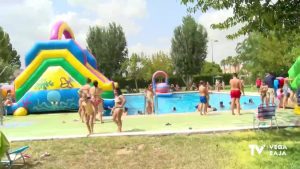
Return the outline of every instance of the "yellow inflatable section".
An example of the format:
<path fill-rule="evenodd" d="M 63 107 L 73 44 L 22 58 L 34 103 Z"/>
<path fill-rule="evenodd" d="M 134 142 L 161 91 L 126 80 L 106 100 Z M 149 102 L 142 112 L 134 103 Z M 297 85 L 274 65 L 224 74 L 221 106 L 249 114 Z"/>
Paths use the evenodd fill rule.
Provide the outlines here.
<path fill-rule="evenodd" d="M 15 111 L 13 115 L 16 116 L 25 116 L 29 113 L 28 112 L 24 107 L 21 107 L 19 108 Z"/>
<path fill-rule="evenodd" d="M 52 67 L 48 67 L 48 68 L 30 90 L 30 91 L 45 90 L 51 90 L 67 88 L 79 88 L 82 86 L 74 79 L 73 79 L 71 75 L 65 71 L 62 67 L 58 66 L 54 66 Z"/>
<path fill-rule="evenodd" d="M 59 50 L 42 50 L 36 57 L 32 62 L 24 71 L 15 81 L 15 87 L 16 89 L 21 88 L 21 87 L 31 75 L 39 66 L 44 60 L 54 58 L 63 58 L 67 60 L 70 64 L 74 66 L 74 68 L 78 70 L 83 76 L 89 77 L 92 79 L 98 79 L 98 77 L 97 77 L 92 73 L 81 63 L 66 49 L 61 49 Z M 113 86 L 110 84 L 106 84 L 101 81 L 98 81 L 100 87 L 104 90 L 113 90 Z"/>

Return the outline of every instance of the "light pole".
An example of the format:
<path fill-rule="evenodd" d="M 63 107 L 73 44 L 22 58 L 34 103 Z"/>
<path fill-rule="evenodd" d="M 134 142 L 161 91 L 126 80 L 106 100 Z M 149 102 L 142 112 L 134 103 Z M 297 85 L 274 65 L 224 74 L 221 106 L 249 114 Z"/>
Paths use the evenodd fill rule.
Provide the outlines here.
<path fill-rule="evenodd" d="M 212 52 L 212 64 L 214 62 L 213 59 L 213 44 L 214 42 L 218 42 L 218 40 L 211 40 L 211 44 Z"/>

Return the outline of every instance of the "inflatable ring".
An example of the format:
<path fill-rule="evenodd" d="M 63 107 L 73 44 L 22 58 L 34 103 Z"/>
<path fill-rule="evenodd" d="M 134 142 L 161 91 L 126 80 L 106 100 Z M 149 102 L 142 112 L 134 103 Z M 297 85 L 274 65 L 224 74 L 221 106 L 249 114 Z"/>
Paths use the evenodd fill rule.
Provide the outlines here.
<path fill-rule="evenodd" d="M 60 40 L 62 37 L 63 34 L 66 39 L 71 39 L 75 40 L 74 34 L 70 27 L 69 28 L 68 24 L 62 21 L 60 21 L 56 23 L 53 27 L 51 31 L 51 34 L 50 39 L 53 40 Z"/>

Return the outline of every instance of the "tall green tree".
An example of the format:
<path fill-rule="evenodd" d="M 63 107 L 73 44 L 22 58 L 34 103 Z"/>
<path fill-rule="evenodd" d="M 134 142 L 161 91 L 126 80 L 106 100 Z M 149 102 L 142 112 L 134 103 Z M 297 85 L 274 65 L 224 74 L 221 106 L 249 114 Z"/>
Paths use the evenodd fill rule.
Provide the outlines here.
<path fill-rule="evenodd" d="M 229 73 L 232 73 L 233 59 L 233 57 L 232 56 L 228 56 L 226 60 L 227 63 L 229 67 Z"/>
<path fill-rule="evenodd" d="M 224 67 L 223 68 L 224 74 L 226 70 L 226 64 L 227 64 L 225 59 L 222 59 L 220 63 L 220 66 Z"/>
<path fill-rule="evenodd" d="M 121 26 L 114 23 L 109 23 L 108 27 L 100 27 L 98 26 L 90 27 L 87 36 L 87 40 L 88 48 L 96 58 L 99 69 L 107 76 L 111 78 L 115 77 L 116 75 L 120 74 L 122 64 L 128 56 L 128 52 L 126 38 L 123 30 Z"/>
<path fill-rule="evenodd" d="M 11 42 L 10 44 L 10 39 L 8 34 L 0 27 L 0 82 L 7 82 L 13 74 L 15 70 L 19 69 L 21 65 L 20 58 L 20 57 L 15 49 L 13 48 Z"/>
<path fill-rule="evenodd" d="M 235 38 L 241 35 L 253 32 L 259 32 L 264 35 L 269 35 L 269 32 L 274 32 L 279 38 L 283 34 L 288 34 L 291 32 L 296 32 L 300 33 L 299 25 L 300 19 L 300 4 L 298 0 L 279 0 L 275 1 L 269 0 L 220 0 L 216 1 L 208 0 L 180 0 L 184 4 L 192 4 L 190 11 L 194 12 L 200 10 L 203 12 L 206 12 L 211 9 L 218 10 L 233 9 L 233 16 L 227 18 L 224 22 L 218 23 L 212 25 L 213 28 L 222 29 L 226 29 L 235 26 L 239 24 L 243 26 L 239 30 L 231 35 L 226 36 L 229 38 Z"/>
<path fill-rule="evenodd" d="M 290 46 L 290 44 L 296 44 L 290 41 L 284 37 L 280 40 L 276 35 L 272 34 L 271 33 L 269 37 L 265 37 L 258 33 L 251 33 L 253 34 L 248 35 L 250 36 L 237 46 L 236 50 L 244 66 L 244 69 L 251 73 L 254 77 L 263 75 L 267 72 L 272 72 L 278 75 L 284 74 L 288 71 L 292 64 L 299 55 L 300 54 L 296 51 L 300 51 L 298 46 Z M 294 35 L 299 37 L 299 35 Z"/>
<path fill-rule="evenodd" d="M 129 79 L 133 79 L 135 82 L 136 92 L 139 89 L 137 81 L 140 79 L 142 79 L 145 71 L 144 72 L 145 67 L 144 62 L 145 64 L 144 58 L 135 53 L 133 53 L 130 58 L 126 59 L 126 60 L 123 65 L 125 68 L 127 75 Z"/>
<path fill-rule="evenodd" d="M 195 19 L 190 16 L 183 17 L 182 25 L 176 27 L 174 31 L 174 35 L 172 39 L 171 54 L 172 60 L 174 64 L 177 75 L 181 76 L 182 79 L 187 87 L 191 86 L 192 82 L 192 77 L 200 72 L 207 54 L 207 33 L 204 27 L 196 22 Z"/>

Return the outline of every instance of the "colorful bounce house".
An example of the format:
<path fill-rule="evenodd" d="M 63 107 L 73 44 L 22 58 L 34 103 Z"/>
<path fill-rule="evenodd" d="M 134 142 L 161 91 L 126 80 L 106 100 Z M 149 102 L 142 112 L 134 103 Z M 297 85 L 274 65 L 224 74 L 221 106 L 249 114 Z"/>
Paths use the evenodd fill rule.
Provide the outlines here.
<path fill-rule="evenodd" d="M 163 71 L 157 71 L 153 74 L 152 79 L 152 83 L 153 89 L 156 95 L 159 96 L 170 96 L 173 94 L 170 91 L 170 86 L 168 84 L 168 77 L 167 73 L 166 73 Z M 157 83 L 157 85 L 155 79 L 158 77 L 163 77 L 165 78 L 165 82 L 161 83 Z"/>
<path fill-rule="evenodd" d="M 292 79 L 291 86 L 291 87 L 294 91 L 298 91 L 297 94 L 298 99 L 297 97 L 298 102 L 296 107 L 295 108 L 295 113 L 299 115 L 300 115 L 300 57 L 298 57 L 298 59 L 296 61 L 289 70 L 288 72 L 289 76 L 289 79 Z"/>
<path fill-rule="evenodd" d="M 26 69 L 15 79 L 14 84 L 15 96 L 16 102 L 10 107 L 8 107 L 8 114 L 21 115 L 26 115 L 27 113 L 36 113 L 78 110 L 78 91 L 80 87 L 86 83 L 86 79 L 87 77 L 93 80 L 97 80 L 101 89 L 103 90 L 102 98 L 104 99 L 104 107 L 113 106 L 113 100 L 114 96 L 113 91 L 113 81 L 111 81 L 98 71 L 96 60 L 92 54 L 87 50 L 82 48 L 76 43 L 74 35 L 70 27 L 64 22 L 61 21 L 56 23 L 52 29 L 50 40 L 41 42 L 37 42 L 25 57 L 25 61 Z M 64 35 L 65 39 L 61 39 Z"/>

